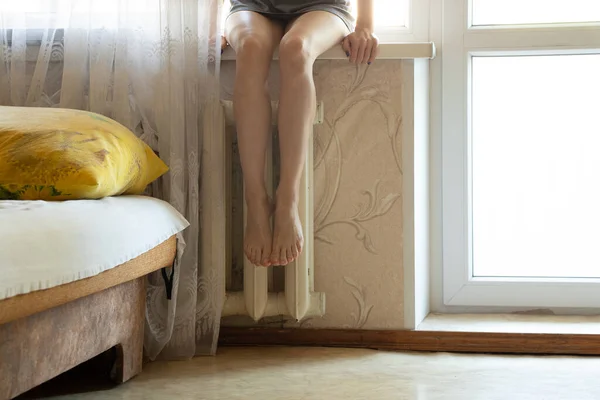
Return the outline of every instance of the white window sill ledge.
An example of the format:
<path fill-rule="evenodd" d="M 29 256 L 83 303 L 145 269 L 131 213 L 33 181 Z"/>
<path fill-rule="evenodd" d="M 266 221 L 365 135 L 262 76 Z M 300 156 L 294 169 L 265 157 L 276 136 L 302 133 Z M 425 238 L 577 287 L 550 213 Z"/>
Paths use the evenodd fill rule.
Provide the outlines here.
<path fill-rule="evenodd" d="M 543 334 L 573 334 L 596 335 L 600 332 L 600 316 L 564 316 L 520 314 L 429 314 L 423 322 L 417 327 L 418 331 L 449 332 L 504 333 Z"/>
<path fill-rule="evenodd" d="M 436 54 L 435 44 L 428 42 L 416 42 L 414 43 L 386 43 L 380 45 L 380 52 L 378 58 L 380 60 L 420 59 L 433 59 Z M 319 57 L 319 60 L 344 60 L 348 59 L 339 45 L 329 50 Z M 235 60 L 235 52 L 228 46 L 222 57 L 222 61 L 231 61 Z M 274 56 L 274 60 L 278 58 L 277 51 Z"/>

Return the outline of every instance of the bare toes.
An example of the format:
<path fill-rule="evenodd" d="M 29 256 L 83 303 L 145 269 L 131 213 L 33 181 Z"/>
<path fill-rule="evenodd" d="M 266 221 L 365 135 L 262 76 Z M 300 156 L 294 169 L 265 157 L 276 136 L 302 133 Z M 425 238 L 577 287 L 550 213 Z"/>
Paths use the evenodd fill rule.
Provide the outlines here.
<path fill-rule="evenodd" d="M 281 249 L 280 252 L 279 258 L 282 265 L 286 265 L 288 264 L 287 257 L 285 249 Z"/>
<path fill-rule="evenodd" d="M 255 265 L 257 266 L 261 266 L 262 254 L 262 250 L 260 249 L 256 249 L 255 257 Z"/>
<path fill-rule="evenodd" d="M 260 249 L 255 249 L 254 254 L 254 258 L 253 262 L 255 266 L 259 266 L 260 264 Z"/>
<path fill-rule="evenodd" d="M 279 260 L 276 252 L 275 251 L 271 254 L 270 259 L 272 265 L 282 265 L 280 264 L 279 264 Z"/>
<path fill-rule="evenodd" d="M 267 250 L 263 250 L 261 256 L 261 265 L 265 267 L 267 267 L 271 265 L 269 257 L 271 255 L 265 251 Z"/>

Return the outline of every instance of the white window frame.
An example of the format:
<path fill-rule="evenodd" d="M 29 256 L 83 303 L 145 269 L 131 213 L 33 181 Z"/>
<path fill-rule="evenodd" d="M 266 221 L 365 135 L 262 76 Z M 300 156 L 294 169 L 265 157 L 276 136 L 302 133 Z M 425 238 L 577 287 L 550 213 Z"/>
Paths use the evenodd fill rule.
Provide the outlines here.
<path fill-rule="evenodd" d="M 600 54 L 600 24 L 564 24 L 490 27 L 486 26 L 471 26 L 470 6 L 468 0 L 444 0 L 442 46 L 442 197 L 442 267 L 443 307 L 458 312 L 471 310 L 475 307 L 492 308 L 497 311 L 510 310 L 521 307 L 568 308 L 600 308 L 600 279 L 544 279 L 474 278 L 472 271 L 471 215 L 470 202 L 470 108 L 471 56 L 574 54 Z"/>
<path fill-rule="evenodd" d="M 422 42 L 429 42 L 429 10 L 430 0 L 409 0 L 408 5 L 407 27 L 385 27 L 379 28 L 375 27 L 376 34 L 382 43 Z M 377 0 L 372 0 L 375 4 Z"/>

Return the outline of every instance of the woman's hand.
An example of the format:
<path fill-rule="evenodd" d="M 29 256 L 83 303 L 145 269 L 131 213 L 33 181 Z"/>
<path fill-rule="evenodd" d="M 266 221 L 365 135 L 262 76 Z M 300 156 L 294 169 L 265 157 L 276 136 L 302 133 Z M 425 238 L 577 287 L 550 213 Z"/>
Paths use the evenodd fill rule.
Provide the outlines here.
<path fill-rule="evenodd" d="M 348 57 L 350 62 L 358 64 L 370 64 L 375 61 L 378 54 L 378 49 L 379 43 L 378 39 L 370 29 L 357 27 L 354 32 L 349 35 L 343 40 L 342 45 L 343 49 Z"/>
<path fill-rule="evenodd" d="M 221 54 L 223 54 L 228 45 L 228 43 L 225 37 L 226 36 L 221 36 Z"/>

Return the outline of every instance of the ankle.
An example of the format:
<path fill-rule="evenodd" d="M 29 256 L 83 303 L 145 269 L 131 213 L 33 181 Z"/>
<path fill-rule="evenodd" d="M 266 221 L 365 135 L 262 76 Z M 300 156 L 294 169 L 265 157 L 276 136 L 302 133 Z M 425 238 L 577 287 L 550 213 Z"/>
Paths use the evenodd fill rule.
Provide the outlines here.
<path fill-rule="evenodd" d="M 297 207 L 299 200 L 299 196 L 297 191 L 289 190 L 284 190 L 278 189 L 276 193 L 276 204 L 277 208 L 283 208 L 288 209 Z"/>
<path fill-rule="evenodd" d="M 254 206 L 262 206 L 270 202 L 269 197 L 265 191 L 250 191 L 246 190 L 245 195 L 245 200 L 247 205 L 251 207 Z"/>

